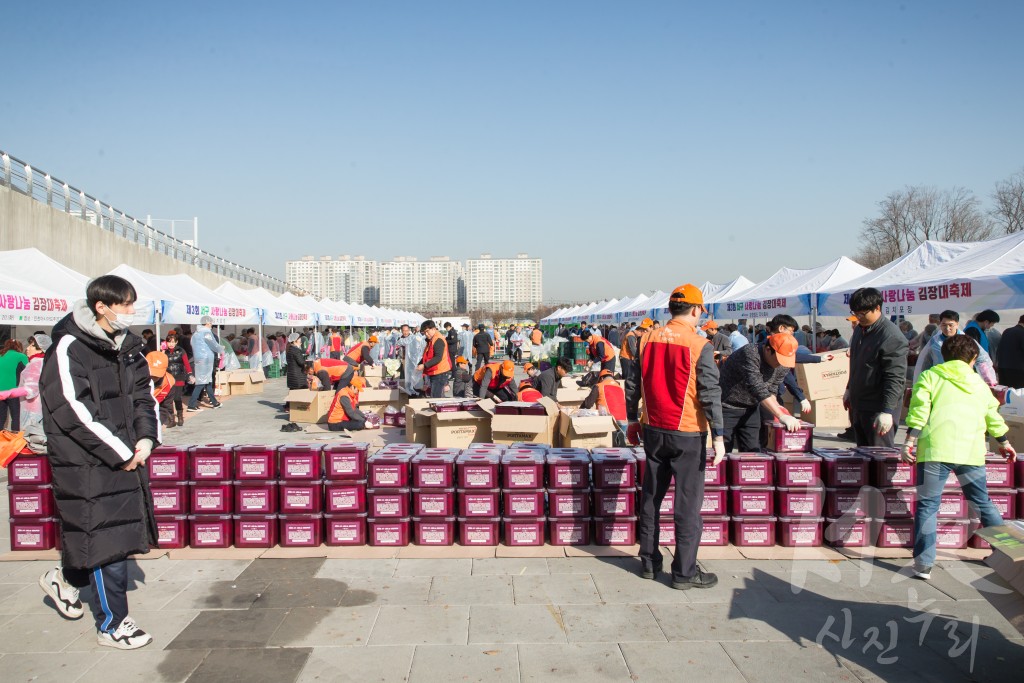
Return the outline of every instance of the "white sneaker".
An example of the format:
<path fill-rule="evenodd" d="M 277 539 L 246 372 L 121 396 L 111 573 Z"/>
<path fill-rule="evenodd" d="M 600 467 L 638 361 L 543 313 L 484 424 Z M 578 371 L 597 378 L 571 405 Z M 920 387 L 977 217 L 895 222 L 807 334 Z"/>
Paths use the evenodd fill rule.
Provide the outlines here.
<path fill-rule="evenodd" d="M 79 590 L 65 581 L 60 566 L 42 574 L 39 580 L 39 584 L 43 591 L 54 601 L 56 608 L 64 617 L 74 620 L 80 619 L 85 612 L 79 594 Z"/>
<path fill-rule="evenodd" d="M 151 635 L 138 628 L 130 616 L 125 618 L 113 633 L 100 631 L 97 635 L 97 641 L 99 645 L 126 650 L 138 649 L 151 643 L 153 639 Z"/>
<path fill-rule="evenodd" d="M 932 567 L 921 567 L 915 566 L 913 572 L 914 570 L 914 577 L 921 580 L 930 580 Z"/>

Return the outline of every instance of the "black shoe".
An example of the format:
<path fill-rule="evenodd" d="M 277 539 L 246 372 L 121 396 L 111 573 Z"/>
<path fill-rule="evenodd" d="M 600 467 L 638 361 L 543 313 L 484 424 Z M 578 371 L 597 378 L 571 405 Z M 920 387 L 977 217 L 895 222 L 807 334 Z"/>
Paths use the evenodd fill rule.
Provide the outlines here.
<path fill-rule="evenodd" d="M 693 576 L 687 579 L 679 580 L 673 579 L 672 584 L 672 588 L 680 590 L 687 590 L 692 587 L 699 588 L 710 588 L 714 586 L 719 582 L 716 574 L 702 571 L 698 569 L 697 573 Z"/>
<path fill-rule="evenodd" d="M 663 570 L 663 563 L 653 564 L 646 561 L 642 561 L 641 576 L 644 579 L 652 580 L 656 578 L 658 574 Z"/>

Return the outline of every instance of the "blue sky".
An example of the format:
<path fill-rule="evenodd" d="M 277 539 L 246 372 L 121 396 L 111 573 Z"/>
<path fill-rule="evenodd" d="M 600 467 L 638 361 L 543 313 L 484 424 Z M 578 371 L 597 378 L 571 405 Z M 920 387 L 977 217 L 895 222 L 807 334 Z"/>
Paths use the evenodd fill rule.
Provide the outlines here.
<path fill-rule="evenodd" d="M 199 218 L 201 247 L 281 277 L 286 259 L 309 254 L 364 254 L 370 257 L 531 253 L 545 258 L 545 299 L 558 301 L 619 297 L 693 281 L 765 278 L 781 266 L 813 267 L 857 250 L 857 232 L 886 194 L 908 184 L 969 187 L 986 203 L 995 183 L 1024 167 L 1022 3 L 1018 2 L 578 2 L 70 3 L 8 3 L 4 10 L 6 68 L 0 82 L 0 148 L 138 217 Z"/>

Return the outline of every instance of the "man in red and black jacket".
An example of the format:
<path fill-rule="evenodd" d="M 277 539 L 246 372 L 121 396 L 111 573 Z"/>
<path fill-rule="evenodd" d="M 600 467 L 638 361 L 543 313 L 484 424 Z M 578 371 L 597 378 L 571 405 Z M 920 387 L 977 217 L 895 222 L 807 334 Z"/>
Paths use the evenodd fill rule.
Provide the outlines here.
<path fill-rule="evenodd" d="M 449 376 L 452 366 L 445 337 L 438 330 L 433 320 L 426 320 L 421 325 L 421 331 L 427 339 L 427 345 L 423 355 L 422 361 L 418 368 L 430 380 L 430 394 L 432 398 L 440 398 L 445 396 Z"/>

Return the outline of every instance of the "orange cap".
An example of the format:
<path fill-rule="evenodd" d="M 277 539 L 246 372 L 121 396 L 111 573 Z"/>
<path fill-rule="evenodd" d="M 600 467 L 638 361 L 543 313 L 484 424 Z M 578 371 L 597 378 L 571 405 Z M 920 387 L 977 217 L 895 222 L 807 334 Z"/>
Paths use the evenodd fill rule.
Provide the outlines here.
<path fill-rule="evenodd" d="M 378 338 L 376 335 L 372 335 L 367 339 L 368 343 L 373 343 L 375 344 L 379 342 Z"/>
<path fill-rule="evenodd" d="M 670 296 L 670 301 L 672 301 L 700 306 L 704 311 L 704 299 L 701 290 L 697 287 L 691 284 L 685 284 L 674 289 Z"/>
<path fill-rule="evenodd" d="M 168 366 L 168 357 L 163 351 L 152 351 L 146 355 L 149 367 L 151 377 L 156 378 L 161 378 L 166 374 Z"/>
<path fill-rule="evenodd" d="M 856 315 L 852 315 L 845 318 L 850 322 L 859 322 L 859 320 Z"/>
<path fill-rule="evenodd" d="M 361 391 L 366 388 L 366 380 L 361 376 L 355 375 L 357 376 L 353 376 L 350 382 L 350 386 L 356 390 Z"/>
<path fill-rule="evenodd" d="M 533 369 L 534 369 L 535 366 L 531 363 L 526 363 L 524 366 L 524 371 L 528 372 Z"/>
<path fill-rule="evenodd" d="M 717 330 L 719 326 L 717 322 L 713 320 L 709 320 L 700 328 L 703 330 L 708 331 L 712 329 Z"/>
<path fill-rule="evenodd" d="M 501 370 L 504 375 L 510 376 L 514 375 L 515 367 L 513 362 L 509 360 L 506 360 L 502 362 Z"/>
<path fill-rule="evenodd" d="M 653 326 L 653 320 L 649 318 L 644 318 L 642 322 L 639 325 L 640 328 L 649 328 Z"/>
<path fill-rule="evenodd" d="M 455 360 L 456 360 L 456 364 L 461 364 L 465 363 L 468 364 L 468 360 L 465 357 L 461 356 L 457 356 Z"/>
<path fill-rule="evenodd" d="M 767 341 L 769 346 L 773 349 L 779 361 L 780 366 L 790 368 L 795 367 L 798 344 L 796 339 L 793 335 L 786 333 L 777 333 L 769 336 Z"/>

